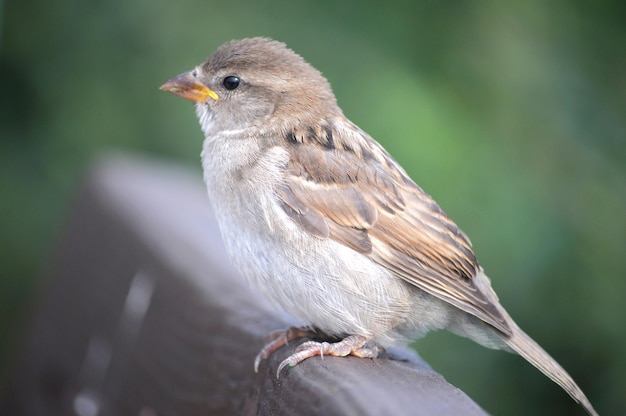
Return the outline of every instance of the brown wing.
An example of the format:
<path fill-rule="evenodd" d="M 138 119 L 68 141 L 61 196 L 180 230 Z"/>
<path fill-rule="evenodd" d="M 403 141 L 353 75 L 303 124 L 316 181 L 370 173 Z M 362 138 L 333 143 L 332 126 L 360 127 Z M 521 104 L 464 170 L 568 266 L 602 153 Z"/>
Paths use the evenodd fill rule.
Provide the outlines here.
<path fill-rule="evenodd" d="M 500 313 L 475 285 L 473 279 L 479 268 L 469 240 L 428 194 L 416 185 L 386 151 L 365 133 L 346 120 L 329 120 L 318 128 L 292 132 L 287 138 L 290 157 L 286 170 L 285 183 L 276 191 L 286 213 L 306 230 L 319 238 L 332 238 L 351 248 L 364 254 L 419 288 L 481 319 L 506 334 L 512 333 Z"/>

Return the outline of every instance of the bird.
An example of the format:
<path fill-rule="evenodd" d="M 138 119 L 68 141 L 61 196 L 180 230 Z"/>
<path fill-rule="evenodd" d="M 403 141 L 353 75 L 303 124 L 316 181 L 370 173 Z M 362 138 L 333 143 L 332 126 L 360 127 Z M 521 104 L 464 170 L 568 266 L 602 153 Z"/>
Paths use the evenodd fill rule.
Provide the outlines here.
<path fill-rule="evenodd" d="M 304 325 L 273 333 L 253 364 L 256 372 L 260 362 L 291 340 L 302 337 L 321 338 L 305 342 L 279 364 L 277 373 L 313 356 L 326 355 L 376 358 L 380 347 L 405 344 L 435 330 L 446 329 L 486 347 L 518 353 L 567 392 L 591 415 L 598 415 L 586 396 L 567 372 L 516 324 L 501 304 L 475 254 L 468 237 L 377 141 L 345 117 L 325 76 L 282 42 L 263 37 L 232 40 L 218 47 L 205 62 L 165 82 L 160 88 L 193 102 L 204 138 L 201 154 L 204 180 L 229 258 L 252 286 Z"/>

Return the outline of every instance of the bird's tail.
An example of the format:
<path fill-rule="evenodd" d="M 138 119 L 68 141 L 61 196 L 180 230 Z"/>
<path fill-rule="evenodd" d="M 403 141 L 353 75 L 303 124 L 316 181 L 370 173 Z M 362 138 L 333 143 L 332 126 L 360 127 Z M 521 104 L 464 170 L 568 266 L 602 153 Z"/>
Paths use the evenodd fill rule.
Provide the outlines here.
<path fill-rule="evenodd" d="M 509 324 L 512 330 L 512 336 L 503 339 L 509 347 L 516 352 L 561 387 L 592 416 L 597 416 L 598 414 L 593 407 L 583 392 L 568 373 L 543 349 L 532 339 L 525 333 L 510 319 Z"/>

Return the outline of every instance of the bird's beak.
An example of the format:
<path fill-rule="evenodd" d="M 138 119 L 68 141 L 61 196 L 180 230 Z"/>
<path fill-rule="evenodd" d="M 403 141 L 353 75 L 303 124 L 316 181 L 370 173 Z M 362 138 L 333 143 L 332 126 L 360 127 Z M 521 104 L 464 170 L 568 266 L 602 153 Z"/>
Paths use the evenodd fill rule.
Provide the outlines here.
<path fill-rule="evenodd" d="M 192 71 L 189 71 L 182 73 L 164 83 L 160 88 L 161 90 L 173 93 L 183 98 L 196 102 L 205 102 L 209 97 L 217 101 L 219 97 L 215 92 L 201 83 L 192 75 Z"/>

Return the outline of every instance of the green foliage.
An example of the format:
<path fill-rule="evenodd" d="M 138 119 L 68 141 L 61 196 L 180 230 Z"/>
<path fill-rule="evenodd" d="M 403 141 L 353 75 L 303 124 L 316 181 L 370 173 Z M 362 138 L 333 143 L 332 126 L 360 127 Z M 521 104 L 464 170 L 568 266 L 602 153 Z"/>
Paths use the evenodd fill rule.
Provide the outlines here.
<path fill-rule="evenodd" d="M 327 75 L 347 116 L 385 145 L 422 187 L 433 195 L 469 236 L 504 305 L 526 330 L 561 362 L 579 382 L 601 413 L 626 414 L 625 306 L 622 298 L 626 291 L 626 92 L 624 3 L 615 1 L 439 2 L 300 2 L 233 2 L 63 1 L 24 0 L 5 2 L 0 29 L 0 241 L 2 276 L 0 283 L 0 354 L 7 351 L 8 331 L 18 329 L 28 296 L 58 237 L 73 193 L 91 158 L 105 150 L 120 149 L 160 156 L 198 167 L 201 136 L 191 105 L 157 90 L 160 83 L 200 62 L 225 40 L 256 35 L 270 36 L 284 41 Z M 434 367 L 494 414 L 569 414 L 579 411 L 567 396 L 519 358 L 479 348 L 450 335 L 433 334 L 415 345 Z"/>

